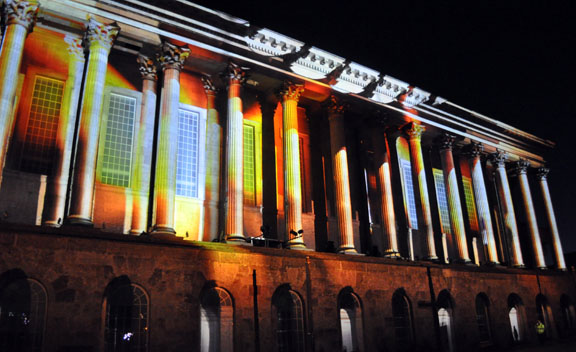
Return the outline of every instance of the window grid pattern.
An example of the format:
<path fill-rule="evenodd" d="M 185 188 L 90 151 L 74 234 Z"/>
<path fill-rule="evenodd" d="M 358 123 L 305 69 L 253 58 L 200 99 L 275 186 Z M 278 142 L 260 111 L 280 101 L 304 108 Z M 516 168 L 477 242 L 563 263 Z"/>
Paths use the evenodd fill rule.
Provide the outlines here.
<path fill-rule="evenodd" d="M 198 197 L 198 179 L 199 157 L 199 113 L 187 110 L 180 109 L 178 123 L 178 141 L 177 162 L 176 185 L 176 195 L 181 196 L 194 198 Z"/>
<path fill-rule="evenodd" d="M 55 142 L 57 131 L 63 93 L 64 83 L 58 80 L 38 76 L 35 81 L 26 134 L 21 163 L 21 170 L 31 172 L 46 174 L 51 174 L 52 160 L 55 150 Z"/>
<path fill-rule="evenodd" d="M 135 114 L 136 110 L 136 99 L 131 97 L 111 93 L 110 98 L 108 116 L 106 124 L 106 132 L 103 149 L 101 173 L 101 181 L 106 184 L 123 187 L 129 187 L 130 183 L 130 173 L 131 169 Z"/>
<path fill-rule="evenodd" d="M 243 129 L 244 161 L 243 159 L 244 195 L 244 204 L 253 206 L 256 205 L 256 190 L 255 155 L 255 128 L 250 125 L 244 124 Z"/>
<path fill-rule="evenodd" d="M 278 347 L 280 352 L 300 352 L 304 351 L 304 326 L 302 302 L 297 294 L 292 291 L 288 291 L 289 299 L 283 301 L 289 304 L 284 304 L 278 308 L 278 331 L 277 329 Z"/>
<path fill-rule="evenodd" d="M 451 227 L 449 213 L 448 205 L 445 188 L 443 172 L 439 169 L 433 168 L 433 173 L 435 188 L 441 223 L 443 233 L 447 234 L 451 234 Z"/>
<path fill-rule="evenodd" d="M 417 230 L 418 228 L 418 222 L 417 217 L 415 197 L 413 180 L 412 175 L 412 171 L 410 163 L 408 160 L 402 159 L 401 162 L 401 167 L 403 175 L 404 181 L 404 187 L 406 192 L 406 196 L 408 212 L 412 229 Z"/>
<path fill-rule="evenodd" d="M 121 288 L 116 290 L 109 295 L 107 304 L 106 321 L 106 351 L 147 351 L 148 347 L 148 300 L 143 290 L 136 286 L 131 285 L 131 302 L 127 302 L 125 295 L 126 290 Z"/>
<path fill-rule="evenodd" d="M 477 216 L 474 196 L 471 179 L 465 176 L 462 176 L 462 180 L 468 216 L 471 230 L 474 231 L 479 231 L 479 228 Z"/>

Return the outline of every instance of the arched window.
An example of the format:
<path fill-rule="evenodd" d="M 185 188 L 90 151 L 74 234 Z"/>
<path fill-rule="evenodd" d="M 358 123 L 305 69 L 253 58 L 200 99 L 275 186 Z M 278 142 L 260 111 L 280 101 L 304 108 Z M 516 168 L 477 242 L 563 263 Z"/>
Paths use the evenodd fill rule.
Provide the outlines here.
<path fill-rule="evenodd" d="M 476 316 L 479 332 L 479 339 L 481 344 L 492 344 L 492 337 L 490 324 L 489 311 L 489 298 L 483 293 L 481 293 L 476 296 L 475 307 L 476 305 Z"/>
<path fill-rule="evenodd" d="M 21 271 L 12 270 L 1 276 L 0 283 L 0 351 L 4 351 L 8 352 L 17 351 L 34 352 L 42 350 L 44 332 L 47 298 L 46 292 L 44 288 L 38 281 L 26 278 Z"/>
<path fill-rule="evenodd" d="M 223 289 L 218 287 L 214 287 L 204 291 L 200 300 L 200 328 L 201 342 L 200 344 L 202 352 L 229 351 L 233 351 L 233 302 L 229 293 Z"/>
<path fill-rule="evenodd" d="M 304 329 L 303 306 L 300 296 L 286 285 L 278 288 L 272 298 L 272 302 L 276 316 L 276 330 L 278 349 L 281 352 L 301 352 L 305 350 L 304 343 Z"/>
<path fill-rule="evenodd" d="M 565 294 L 564 293 L 561 297 L 560 301 L 563 319 L 564 327 L 565 330 L 570 330 L 576 328 L 576 315 L 574 306 L 570 297 Z"/>
<path fill-rule="evenodd" d="M 338 298 L 338 304 L 340 320 L 342 343 L 342 351 L 363 351 L 363 336 L 362 313 L 360 302 L 357 296 L 353 293 L 352 289 L 348 287 L 341 291 Z"/>
<path fill-rule="evenodd" d="M 538 319 L 545 324 L 545 334 L 547 337 L 551 337 L 552 325 L 553 318 L 552 316 L 552 312 L 547 299 L 544 295 L 538 294 L 536 297 L 536 303 Z"/>
<path fill-rule="evenodd" d="M 395 344 L 400 351 L 410 349 L 413 338 L 413 334 L 412 315 L 410 302 L 406 294 L 403 289 L 397 289 L 393 295 L 392 300 L 392 306 L 394 323 L 395 337 Z"/>
<path fill-rule="evenodd" d="M 105 337 L 106 351 L 147 351 L 148 347 L 148 326 L 149 300 L 147 295 L 144 290 L 140 287 L 131 283 L 127 277 L 123 276 L 115 279 L 107 286 L 105 297 Z"/>
<path fill-rule="evenodd" d="M 455 347 L 454 344 L 454 329 L 452 320 L 453 314 L 453 306 L 454 306 L 452 298 L 450 294 L 446 289 L 440 292 L 437 300 L 439 324 L 443 351 L 449 352 L 453 352 Z"/>
<path fill-rule="evenodd" d="M 509 295 L 508 300 L 509 318 L 511 330 L 511 335 L 514 342 L 521 342 L 524 338 L 524 319 L 523 304 L 521 299 L 518 295 L 513 293 Z"/>

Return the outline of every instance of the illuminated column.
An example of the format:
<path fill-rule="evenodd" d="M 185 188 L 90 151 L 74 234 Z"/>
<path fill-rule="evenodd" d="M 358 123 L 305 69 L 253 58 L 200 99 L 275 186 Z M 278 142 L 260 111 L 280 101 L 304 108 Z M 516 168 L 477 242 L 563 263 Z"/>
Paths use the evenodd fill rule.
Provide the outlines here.
<path fill-rule="evenodd" d="M 205 196 L 205 205 L 206 209 L 204 217 L 204 240 L 210 241 L 218 238 L 218 224 L 219 216 L 218 207 L 220 179 L 220 173 L 222 128 L 220 124 L 218 112 L 215 105 L 216 93 L 216 89 L 211 80 L 207 77 L 202 77 L 202 80 L 207 99 L 206 153 L 206 173 Z"/>
<path fill-rule="evenodd" d="M 332 95 L 327 106 L 330 131 L 330 140 L 332 156 L 333 174 L 335 193 L 335 204 L 337 221 L 340 238 L 340 243 L 338 249 L 338 253 L 351 254 L 358 253 L 354 247 L 351 202 L 347 157 L 347 153 L 345 141 L 344 118 L 343 114 L 344 108 L 342 104 Z"/>
<path fill-rule="evenodd" d="M 73 188 L 68 220 L 71 224 L 92 225 L 94 185 L 99 135 L 102 111 L 103 97 L 108 58 L 111 48 L 120 28 L 115 23 L 108 25 L 102 24 L 90 18 L 87 26 L 86 39 L 89 50 L 87 69 L 85 80 L 81 114 L 77 139 L 76 155 L 74 167 Z"/>
<path fill-rule="evenodd" d="M 147 225 L 149 198 L 151 168 L 152 160 L 152 150 L 154 135 L 154 130 L 157 94 L 156 96 L 157 74 L 156 64 L 153 59 L 141 54 L 137 57 L 137 61 L 142 78 L 142 95 L 141 110 L 139 128 L 136 132 L 136 140 L 135 155 L 132 167 L 132 191 L 133 195 L 132 212 L 132 223 L 130 233 L 134 235 L 147 231 Z"/>
<path fill-rule="evenodd" d="M 465 263 L 470 261 L 466 236 L 463 213 L 460 198 L 456 173 L 452 152 L 452 148 L 455 137 L 445 133 L 442 137 L 440 147 L 440 155 L 443 171 L 444 181 L 452 231 L 455 238 L 457 255 L 457 260 Z"/>
<path fill-rule="evenodd" d="M 544 201 L 550 230 L 553 240 L 553 246 L 557 268 L 561 270 L 566 270 L 566 266 L 563 253 L 562 245 L 560 239 L 553 207 L 547 181 L 547 176 L 550 170 L 546 168 L 539 168 L 537 174 Z"/>
<path fill-rule="evenodd" d="M 423 218 L 426 235 L 426 243 L 427 255 L 426 259 L 430 260 L 434 260 L 438 259 L 436 253 L 430 206 L 429 196 L 422 152 L 421 147 L 421 134 L 425 131 L 425 127 L 415 123 L 411 123 L 404 129 L 409 138 L 411 160 L 413 172 L 417 177 L 422 208 Z"/>
<path fill-rule="evenodd" d="M 226 131 L 226 141 L 227 153 L 226 157 L 227 175 L 227 184 L 226 223 L 225 228 L 226 240 L 230 242 L 237 242 L 241 243 L 245 242 L 245 238 L 243 234 L 243 117 L 242 102 L 240 94 L 241 90 L 241 86 L 245 78 L 245 73 L 243 69 L 231 61 L 225 76 L 228 78 L 228 111 Z"/>
<path fill-rule="evenodd" d="M 80 94 L 83 71 L 85 63 L 84 49 L 82 45 L 82 39 L 68 36 L 63 39 L 69 44 L 68 51 L 68 76 L 65 87 L 62 104 L 63 109 L 58 121 L 58 126 L 55 144 L 57 152 L 55 156 L 54 165 L 54 174 L 49 179 L 47 186 L 43 225 L 59 227 L 64 216 L 66 196 L 68 184 L 74 133 L 78 105 Z"/>
<path fill-rule="evenodd" d="M 13 101 L 15 96 L 18 78 L 25 40 L 27 35 L 33 28 L 36 18 L 38 10 L 38 4 L 24 1 L 10 0 L 5 0 L 4 13 L 5 28 L 0 51 L 0 136 L 0 185 L 2 180 L 2 171 L 4 166 L 9 137 L 12 127 L 12 119 Z"/>
<path fill-rule="evenodd" d="M 161 107 L 158 131 L 158 142 L 156 160 L 155 189 L 155 204 L 156 208 L 154 225 L 152 233 L 162 235 L 172 235 L 176 233 L 174 227 L 176 183 L 178 119 L 180 93 L 180 72 L 183 68 L 185 59 L 189 56 L 190 50 L 186 47 L 179 47 L 163 41 L 156 59 L 160 64 L 164 74 L 163 88 L 161 94 Z"/>
<path fill-rule="evenodd" d="M 472 143 L 469 155 L 469 163 L 471 172 L 474 195 L 480 228 L 483 239 L 483 244 L 487 247 L 488 262 L 492 264 L 498 264 L 498 257 L 490 210 L 483 174 L 481 160 L 481 153 L 483 152 L 483 148 L 482 144 L 476 143 Z"/>
<path fill-rule="evenodd" d="M 391 181 L 390 158 L 387 139 L 386 135 L 377 130 L 373 134 L 373 143 L 376 147 L 377 154 L 376 158 L 377 164 L 377 180 L 382 194 L 380 198 L 383 236 L 383 255 L 387 257 L 394 257 L 399 255 L 396 227 L 396 222 L 393 201 L 392 185 Z"/>
<path fill-rule="evenodd" d="M 515 163 L 516 168 L 516 172 L 519 182 L 522 195 L 523 203 L 528 222 L 531 242 L 534 253 L 535 264 L 537 268 L 546 268 L 538 227 L 535 210 L 534 208 L 527 175 L 527 169 L 530 165 L 529 161 L 521 159 Z"/>
<path fill-rule="evenodd" d="M 298 114 L 297 110 L 299 97 L 304 89 L 302 85 L 297 85 L 289 82 L 285 82 L 279 93 L 280 98 L 282 102 L 283 116 L 283 149 L 284 171 L 284 204 L 286 236 L 287 242 L 289 248 L 305 248 L 302 231 L 302 196 L 299 141 L 298 128 Z"/>
<path fill-rule="evenodd" d="M 498 191 L 503 214 L 504 224 L 508 236 L 510 240 L 511 262 L 510 264 L 515 267 L 524 267 L 523 259 L 520 245 L 518 232 L 514 209 L 509 185 L 505 166 L 505 162 L 507 159 L 507 153 L 499 151 L 491 155 L 496 168 L 495 174 Z"/>

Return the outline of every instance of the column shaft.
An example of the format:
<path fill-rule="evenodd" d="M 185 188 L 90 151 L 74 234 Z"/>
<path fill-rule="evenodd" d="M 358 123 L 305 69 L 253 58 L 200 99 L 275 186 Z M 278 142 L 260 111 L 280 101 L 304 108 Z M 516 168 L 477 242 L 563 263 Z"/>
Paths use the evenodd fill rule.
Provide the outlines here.
<path fill-rule="evenodd" d="M 524 209 L 527 217 L 531 243 L 534 254 L 535 266 L 538 268 L 546 268 L 538 226 L 532 198 L 527 177 L 527 169 L 530 163 L 522 159 L 516 163 L 516 169 L 522 195 Z"/>
<path fill-rule="evenodd" d="M 383 252 L 384 256 L 398 256 L 399 251 L 398 248 L 395 213 L 394 209 L 390 165 L 390 158 L 387 140 L 386 136 L 379 133 L 373 133 L 373 141 L 377 148 L 378 155 L 376 159 L 377 163 L 377 181 L 382 194 L 380 198 L 383 238 Z"/>
<path fill-rule="evenodd" d="M 228 69 L 228 76 L 229 80 L 228 91 L 228 110 L 226 131 L 227 139 L 227 185 L 226 222 L 225 229 L 227 241 L 243 243 L 245 240 L 243 229 L 243 160 L 244 156 L 243 145 L 243 115 L 242 100 L 240 95 L 241 89 L 241 85 L 244 79 L 244 73 L 242 69 L 231 62 Z"/>
<path fill-rule="evenodd" d="M 92 225 L 94 186 L 99 136 L 101 121 L 103 98 L 108 57 L 112 44 L 118 33 L 119 29 L 115 24 L 109 25 L 103 25 L 90 18 L 88 26 L 89 54 L 84 89 L 84 93 L 78 133 L 72 196 L 68 221 L 73 224 Z"/>
<path fill-rule="evenodd" d="M 303 90 L 302 86 L 293 84 L 286 82 L 280 94 L 282 100 L 283 116 L 283 149 L 284 171 L 284 204 L 286 240 L 287 238 L 289 248 L 305 248 L 303 238 L 302 213 L 302 196 L 300 156 L 298 125 L 298 113 L 297 109 L 299 96 Z"/>
<path fill-rule="evenodd" d="M 57 152 L 55 156 L 53 176 L 49 178 L 47 186 L 43 221 L 44 225 L 59 227 L 64 216 L 66 197 L 68 188 L 70 167 L 74 133 L 83 72 L 85 63 L 84 52 L 81 39 L 68 36 L 64 38 L 69 44 L 69 54 L 68 75 L 63 96 L 62 107 L 62 111 L 59 118 L 55 146 Z"/>
<path fill-rule="evenodd" d="M 489 205 L 482 167 L 480 154 L 483 150 L 482 144 L 473 144 L 469 160 L 475 201 L 480 229 L 483 239 L 483 244 L 486 248 L 488 262 L 494 264 L 498 264 L 498 256 Z"/>
<path fill-rule="evenodd" d="M 429 197 L 426 175 L 421 147 L 421 135 L 425 130 L 424 126 L 419 125 L 415 123 L 411 123 L 405 131 L 409 136 L 409 140 L 412 168 L 418 182 L 420 198 L 422 209 L 424 228 L 426 239 L 426 259 L 430 260 L 434 260 L 438 259 L 436 252 Z"/>
<path fill-rule="evenodd" d="M 154 128 L 156 109 L 156 87 L 157 79 L 155 62 L 151 59 L 143 55 L 139 55 L 137 60 L 142 77 L 142 94 L 141 111 L 138 131 L 136 131 L 136 141 L 134 151 L 134 158 L 132 168 L 132 194 L 133 198 L 132 209 L 132 221 L 130 234 L 137 235 L 148 230 L 147 226 L 152 159 L 152 150 L 154 134 Z"/>
<path fill-rule="evenodd" d="M 502 152 L 498 152 L 492 155 L 496 165 L 496 170 L 495 174 L 498 191 L 503 214 L 504 224 L 506 231 L 506 233 L 509 238 L 511 261 L 511 265 L 515 267 L 524 267 L 523 259 L 520 245 L 518 232 L 513 203 L 509 185 L 505 166 L 506 154 Z"/>
<path fill-rule="evenodd" d="M 336 102 L 332 96 L 331 105 L 329 109 L 330 140 L 332 156 L 333 174 L 335 193 L 335 204 L 337 221 L 340 238 L 340 243 L 338 249 L 339 253 L 352 254 L 357 253 L 354 244 L 352 215 L 347 154 L 345 139 L 344 126 L 343 107 Z"/>
<path fill-rule="evenodd" d="M 540 168 L 537 175 L 539 180 L 540 187 L 543 197 L 549 226 L 553 241 L 553 246 L 556 264 L 558 269 L 562 270 L 566 270 L 566 266 L 561 242 L 555 216 L 547 181 L 547 175 L 549 170 L 545 168 Z"/>
<path fill-rule="evenodd" d="M 29 3 L 25 1 L 6 0 L 4 9 L 6 26 L 0 50 L 0 78 L 1 76 L 0 86 L 0 186 L 2 181 L 2 173 L 4 166 L 9 139 L 13 124 L 13 103 L 16 91 L 21 62 L 23 53 L 25 40 L 28 33 L 33 27 L 38 9 L 38 5 Z"/>

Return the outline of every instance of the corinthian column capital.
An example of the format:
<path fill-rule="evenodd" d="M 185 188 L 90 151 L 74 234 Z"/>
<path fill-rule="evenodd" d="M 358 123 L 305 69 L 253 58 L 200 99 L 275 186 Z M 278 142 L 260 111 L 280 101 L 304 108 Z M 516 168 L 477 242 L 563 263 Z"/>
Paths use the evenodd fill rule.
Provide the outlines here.
<path fill-rule="evenodd" d="M 324 103 L 325 108 L 329 111 L 329 115 L 342 115 L 346 109 L 346 104 L 343 103 L 340 99 L 333 95 L 331 95 Z"/>
<path fill-rule="evenodd" d="M 109 51 L 113 45 L 115 40 L 119 33 L 120 29 L 116 22 L 109 24 L 103 24 L 97 21 L 90 17 L 88 20 L 86 35 L 86 39 L 89 46 L 98 45 L 108 50 Z"/>
<path fill-rule="evenodd" d="M 289 81 L 284 81 L 282 86 L 277 93 L 278 97 L 283 101 L 291 100 L 297 102 L 301 94 L 304 90 L 304 86 L 301 84 L 295 84 Z"/>
<path fill-rule="evenodd" d="M 246 77 L 246 71 L 248 71 L 248 68 L 239 66 L 239 65 L 232 61 L 230 61 L 226 69 L 223 73 L 223 76 L 228 79 L 231 83 L 241 84 L 245 81 Z"/>
<path fill-rule="evenodd" d="M 409 139 L 416 139 L 420 140 L 422 135 L 426 130 L 425 126 L 412 122 L 405 126 L 403 130 L 408 135 Z"/>
<path fill-rule="evenodd" d="M 527 174 L 527 170 L 529 166 L 530 168 L 530 164 L 527 160 L 523 159 L 519 159 L 515 164 L 515 168 L 516 174 L 520 175 L 521 174 Z"/>
<path fill-rule="evenodd" d="M 26 1 L 10 0 L 5 0 L 5 7 L 4 12 L 6 24 L 7 25 L 15 24 L 23 26 L 30 32 L 34 26 L 39 8 L 38 4 Z"/>
<path fill-rule="evenodd" d="M 84 61 L 85 61 L 84 48 L 82 39 L 74 36 L 67 35 L 64 37 L 64 41 L 68 44 L 68 46 L 67 50 L 71 57 L 77 60 Z"/>
<path fill-rule="evenodd" d="M 548 168 L 542 167 L 540 168 L 538 168 L 537 171 L 536 175 L 538 180 L 546 180 L 549 172 L 550 171 Z"/>
<path fill-rule="evenodd" d="M 207 95 L 215 95 L 217 91 L 217 89 L 214 85 L 212 79 L 207 76 L 202 76 L 201 79 L 203 86 L 204 89 Z"/>
<path fill-rule="evenodd" d="M 504 168 L 505 166 L 505 162 L 506 162 L 508 158 L 508 154 L 505 152 L 501 150 L 497 150 L 495 153 L 491 154 L 491 158 L 493 162 L 497 165 L 498 168 Z"/>
<path fill-rule="evenodd" d="M 440 151 L 448 150 L 452 150 L 453 144 L 456 138 L 455 136 L 447 133 L 444 133 L 438 141 L 438 143 Z"/>
<path fill-rule="evenodd" d="M 153 59 L 149 57 L 142 54 L 139 54 L 137 58 L 137 62 L 139 65 L 139 70 L 143 79 L 148 80 L 157 81 L 157 68 L 155 63 Z"/>
<path fill-rule="evenodd" d="M 468 154 L 470 158 L 475 158 L 481 156 L 484 150 L 484 148 L 482 144 L 481 143 L 473 142 L 468 146 L 467 154 Z"/>
<path fill-rule="evenodd" d="M 184 62 L 190 53 L 190 49 L 186 47 L 182 46 L 177 46 L 172 44 L 168 42 L 163 42 L 160 47 L 160 51 L 157 55 L 157 60 L 160 64 L 163 70 L 170 69 L 175 69 L 181 71 L 184 65 Z"/>

